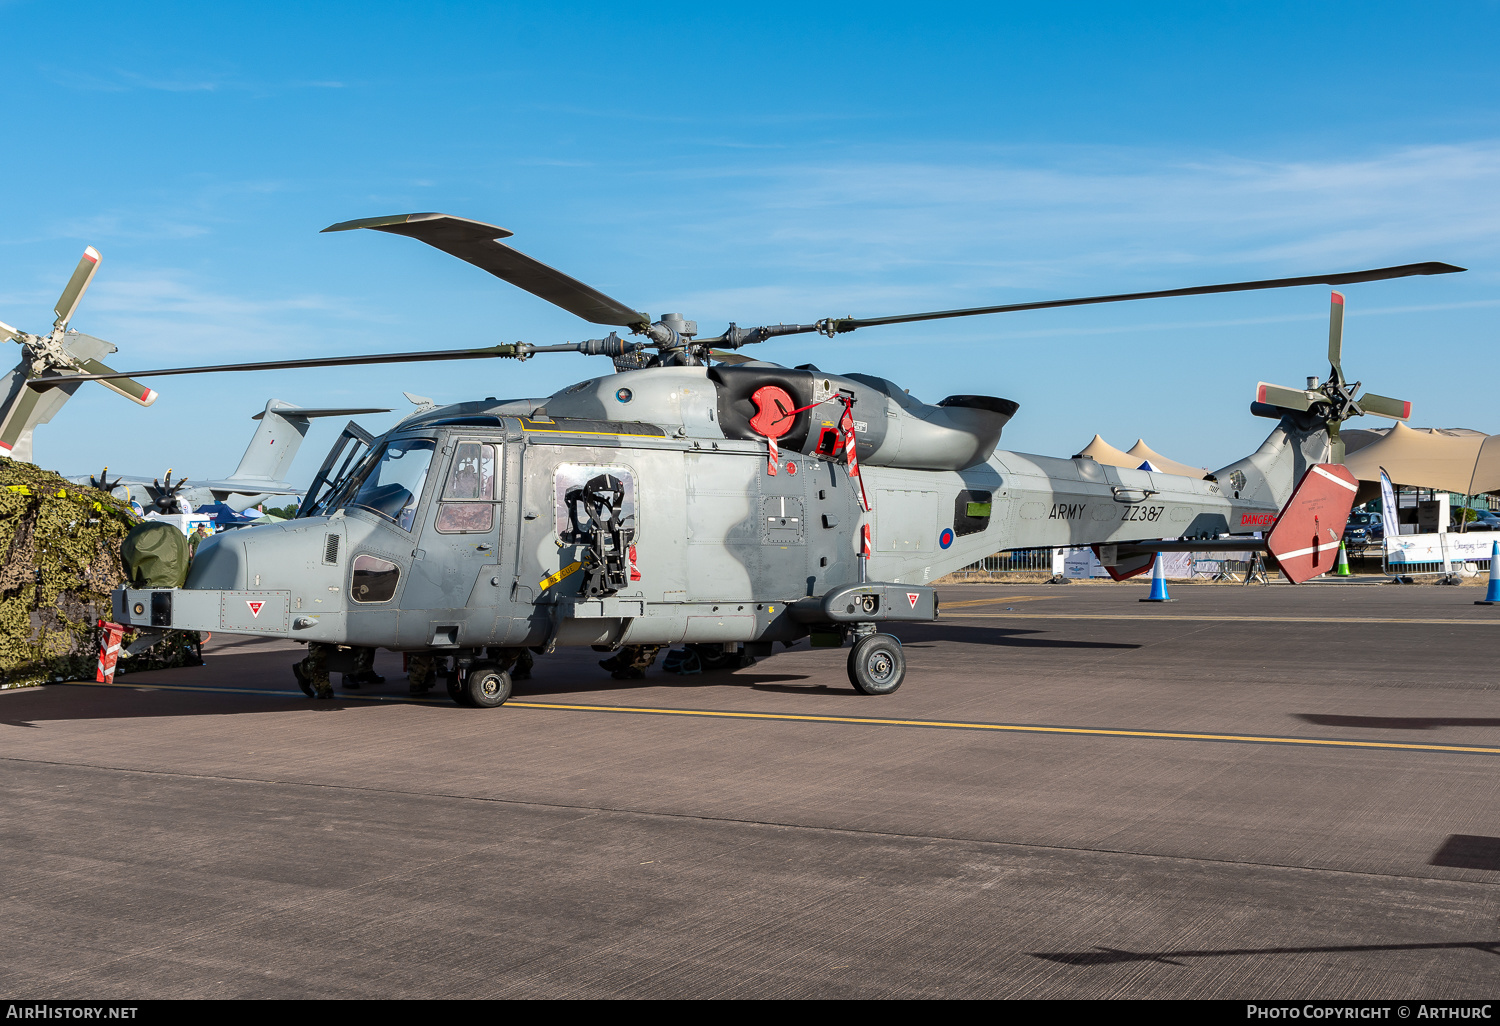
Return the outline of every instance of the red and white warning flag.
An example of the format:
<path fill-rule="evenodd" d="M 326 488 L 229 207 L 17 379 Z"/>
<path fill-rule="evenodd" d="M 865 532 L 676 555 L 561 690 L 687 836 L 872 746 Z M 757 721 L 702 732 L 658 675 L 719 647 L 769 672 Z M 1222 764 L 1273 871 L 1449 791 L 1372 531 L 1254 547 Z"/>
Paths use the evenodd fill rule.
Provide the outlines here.
<path fill-rule="evenodd" d="M 861 508 L 867 512 L 871 509 L 866 496 L 863 481 L 856 454 L 857 442 L 852 415 L 852 401 L 842 397 L 844 409 L 840 422 L 840 430 L 842 435 L 846 460 L 850 476 L 859 482 Z"/>
<path fill-rule="evenodd" d="M 776 476 L 778 472 L 779 456 L 779 452 L 776 437 L 772 436 L 768 436 L 769 454 L 769 460 L 767 470 L 768 476 Z"/>
<path fill-rule="evenodd" d="M 861 526 L 861 549 L 860 554 L 862 558 L 869 559 L 872 553 L 871 530 L 869 524 L 866 523 Z"/>

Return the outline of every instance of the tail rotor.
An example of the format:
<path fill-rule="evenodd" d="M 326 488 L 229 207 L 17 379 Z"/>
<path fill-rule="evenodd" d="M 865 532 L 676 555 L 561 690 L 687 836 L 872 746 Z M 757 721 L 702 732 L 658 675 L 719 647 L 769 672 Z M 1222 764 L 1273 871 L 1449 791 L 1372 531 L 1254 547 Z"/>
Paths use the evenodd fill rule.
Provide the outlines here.
<path fill-rule="evenodd" d="M 1256 405 L 1300 412 L 1309 412 L 1325 422 L 1330 439 L 1331 462 L 1343 464 L 1346 449 L 1339 433 L 1343 422 L 1353 417 L 1368 414 L 1404 421 L 1410 418 L 1411 402 L 1370 393 L 1359 394 L 1362 382 L 1347 383 L 1342 370 L 1341 357 L 1345 304 L 1344 295 L 1336 291 L 1331 294 L 1328 352 L 1330 368 L 1327 380 L 1321 383 L 1317 377 L 1309 377 L 1306 388 L 1298 389 L 1261 382 L 1257 386 Z"/>

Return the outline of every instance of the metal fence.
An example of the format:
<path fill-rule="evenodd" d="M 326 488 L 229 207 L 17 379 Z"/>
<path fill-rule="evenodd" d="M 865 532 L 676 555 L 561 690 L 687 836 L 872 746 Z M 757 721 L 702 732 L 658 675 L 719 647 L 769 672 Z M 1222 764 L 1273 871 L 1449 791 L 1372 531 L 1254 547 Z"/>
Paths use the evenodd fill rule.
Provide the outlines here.
<path fill-rule="evenodd" d="M 1053 548 L 1039 548 L 1007 551 L 988 556 L 955 572 L 953 576 L 971 578 L 1018 573 L 1042 573 L 1051 574 L 1053 570 Z"/>

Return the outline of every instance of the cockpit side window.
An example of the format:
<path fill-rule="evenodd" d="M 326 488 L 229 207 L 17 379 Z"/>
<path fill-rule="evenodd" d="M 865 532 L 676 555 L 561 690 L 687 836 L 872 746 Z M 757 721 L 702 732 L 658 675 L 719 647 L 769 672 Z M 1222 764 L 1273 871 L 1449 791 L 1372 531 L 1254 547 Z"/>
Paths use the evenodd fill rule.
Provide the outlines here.
<path fill-rule="evenodd" d="M 493 527 L 497 477 L 496 446 L 475 441 L 459 441 L 456 446 L 435 524 L 436 531 L 447 533 L 488 532 Z"/>
<path fill-rule="evenodd" d="M 411 531 L 435 445 L 431 439 L 395 439 L 387 443 L 378 461 L 368 472 L 351 504 L 369 510 L 391 521 L 404 530 Z"/>

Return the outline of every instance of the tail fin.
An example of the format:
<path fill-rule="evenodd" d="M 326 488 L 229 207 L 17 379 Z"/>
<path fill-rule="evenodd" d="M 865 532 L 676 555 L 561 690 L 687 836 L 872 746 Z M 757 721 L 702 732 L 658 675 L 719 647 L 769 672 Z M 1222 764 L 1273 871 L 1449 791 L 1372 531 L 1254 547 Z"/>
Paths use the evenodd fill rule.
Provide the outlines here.
<path fill-rule="evenodd" d="M 239 465 L 228 481 L 265 482 L 282 482 L 308 430 L 311 418 L 354 415 L 389 411 L 373 409 L 306 409 L 278 399 L 270 399 L 263 411 L 252 418 L 261 422 Z"/>
<path fill-rule="evenodd" d="M 1255 415 L 1279 418 L 1279 423 L 1256 452 L 1215 472 L 1212 476 L 1226 493 L 1234 498 L 1253 500 L 1280 508 L 1286 504 L 1296 486 L 1314 465 L 1332 462 L 1330 437 L 1326 423 L 1316 416 L 1256 402 L 1250 408 Z"/>

